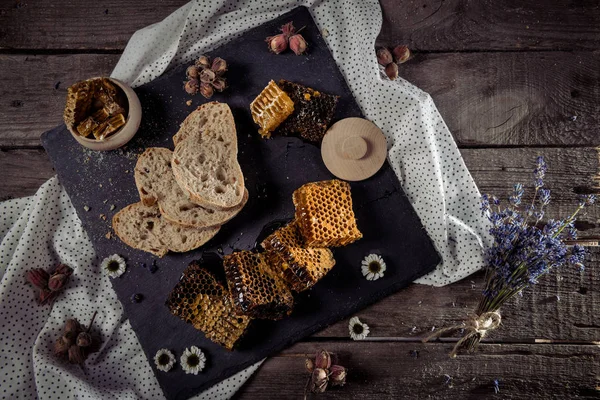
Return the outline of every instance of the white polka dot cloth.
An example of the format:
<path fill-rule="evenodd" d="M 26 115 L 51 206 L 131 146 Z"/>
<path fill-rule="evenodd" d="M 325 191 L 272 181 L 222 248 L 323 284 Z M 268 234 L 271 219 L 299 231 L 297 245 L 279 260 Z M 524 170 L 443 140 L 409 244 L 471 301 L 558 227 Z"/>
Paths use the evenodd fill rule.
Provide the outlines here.
<path fill-rule="evenodd" d="M 309 8 L 364 114 L 385 132 L 388 142 L 390 163 L 443 259 L 442 263 L 434 272 L 416 282 L 439 286 L 459 280 L 482 267 L 481 247 L 489 242 L 486 223 L 479 210 L 479 192 L 464 164 L 452 137 L 429 95 L 402 79 L 392 82 L 386 79 L 376 61 L 374 46 L 382 21 L 380 6 L 376 0 L 283 1 L 251 0 L 224 1 L 196 0 L 187 4 L 162 21 L 139 31 L 134 34 L 112 75 L 137 86 L 155 79 L 172 66 L 190 62 L 203 52 L 213 49 L 248 29 L 268 21 L 300 5 Z M 112 289 L 108 278 L 101 274 L 98 260 L 64 190 L 53 177 L 40 188 L 35 196 L 0 203 L 0 333 L 0 399 L 28 398 L 53 399 L 105 399 L 163 398 L 152 371 Z M 95 332 L 102 337 L 102 349 L 88 358 L 84 368 L 69 365 L 57 360 L 51 350 L 65 320 L 74 317 L 86 325 L 96 309 Z M 33 288 L 25 284 L 24 271 L 38 267 L 48 269 L 63 261 L 75 269 L 72 280 L 53 306 L 36 306 Z M 258 367 L 258 363 L 198 395 L 199 399 L 229 399 Z"/>

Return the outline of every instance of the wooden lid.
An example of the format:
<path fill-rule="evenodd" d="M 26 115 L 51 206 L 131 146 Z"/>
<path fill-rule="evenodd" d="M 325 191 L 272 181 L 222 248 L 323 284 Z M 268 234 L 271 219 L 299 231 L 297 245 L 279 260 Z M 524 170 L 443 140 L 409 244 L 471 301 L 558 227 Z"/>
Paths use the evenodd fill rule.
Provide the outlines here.
<path fill-rule="evenodd" d="M 372 176 L 382 167 L 387 155 L 387 143 L 384 134 L 373 122 L 360 118 L 347 118 L 339 121 L 330 127 L 323 139 L 321 150 L 323 160 L 329 171 L 337 177 L 349 181 L 357 181 L 364 180 Z"/>

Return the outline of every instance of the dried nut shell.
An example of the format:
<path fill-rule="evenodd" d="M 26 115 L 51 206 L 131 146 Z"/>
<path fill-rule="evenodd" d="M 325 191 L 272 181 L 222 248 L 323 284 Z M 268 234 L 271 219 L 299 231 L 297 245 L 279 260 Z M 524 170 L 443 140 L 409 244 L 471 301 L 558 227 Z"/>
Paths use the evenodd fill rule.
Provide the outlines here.
<path fill-rule="evenodd" d="M 205 69 L 200 72 L 200 81 L 203 83 L 211 83 L 215 80 L 216 76 L 215 72 L 209 69 Z"/>
<path fill-rule="evenodd" d="M 385 72 L 389 79 L 393 81 L 393 80 L 397 79 L 398 75 L 398 67 L 396 63 L 391 63 L 387 65 L 385 69 Z"/>
<path fill-rule="evenodd" d="M 85 354 L 82 348 L 76 345 L 71 345 L 69 348 L 68 352 L 69 362 L 73 364 L 83 364 L 85 360 L 86 359 Z"/>
<path fill-rule="evenodd" d="M 383 47 L 379 49 L 378 49 L 376 53 L 377 59 L 379 64 L 385 67 L 386 66 L 392 62 L 393 62 L 393 58 L 391 53 L 387 48 Z"/>
<path fill-rule="evenodd" d="M 410 51 L 407 46 L 396 46 L 393 50 L 392 52 L 394 57 L 394 59 L 397 64 L 401 64 L 405 62 L 409 59 L 411 54 Z"/>
<path fill-rule="evenodd" d="M 77 338 L 76 344 L 81 347 L 87 347 L 91 345 L 92 343 L 92 339 L 91 335 L 87 332 L 80 332 Z"/>
<path fill-rule="evenodd" d="M 197 60 L 195 63 L 196 66 L 201 69 L 210 68 L 211 65 L 210 60 L 207 56 L 201 55 Z"/>
<path fill-rule="evenodd" d="M 70 344 L 66 342 L 63 338 L 64 337 L 59 337 L 56 341 L 54 347 L 54 354 L 58 356 L 66 356 L 68 352 L 70 345 Z"/>
<path fill-rule="evenodd" d="M 214 93 L 214 91 L 212 86 L 210 83 L 206 83 L 202 82 L 200 86 L 200 92 L 204 98 L 205 97 L 207 99 L 211 98 Z"/>
<path fill-rule="evenodd" d="M 213 60 L 212 64 L 211 69 L 215 74 L 220 76 L 220 75 L 224 74 L 227 70 L 227 62 L 223 59 L 219 57 L 217 57 Z"/>
<path fill-rule="evenodd" d="M 197 79 L 199 74 L 198 67 L 195 65 L 190 65 L 186 70 L 186 75 L 188 79 Z"/>

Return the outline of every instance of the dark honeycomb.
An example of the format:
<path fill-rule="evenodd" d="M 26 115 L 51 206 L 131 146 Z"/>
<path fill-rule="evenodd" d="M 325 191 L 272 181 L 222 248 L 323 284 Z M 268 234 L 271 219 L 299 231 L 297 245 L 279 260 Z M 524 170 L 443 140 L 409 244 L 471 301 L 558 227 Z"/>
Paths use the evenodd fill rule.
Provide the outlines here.
<path fill-rule="evenodd" d="M 186 269 L 181 280 L 170 293 L 166 303 L 171 312 L 204 333 L 209 339 L 231 350 L 244 333 L 251 319 L 245 316 L 236 315 L 228 292 L 215 278 L 211 273 L 196 263 L 191 263 Z"/>
<path fill-rule="evenodd" d="M 280 80 L 277 85 L 290 97 L 294 104 L 294 112 L 279 126 L 278 131 L 283 134 L 298 134 L 304 139 L 315 142 L 320 142 L 325 134 L 332 120 L 339 97 L 317 91 L 311 88 L 285 80 Z"/>
<path fill-rule="evenodd" d="M 244 315 L 256 318 L 278 320 L 291 313 L 293 305 L 293 296 L 283 280 L 279 276 L 270 266 L 265 255 L 246 251 L 240 251 L 224 257 L 224 266 L 232 301 L 238 315 Z"/>
<path fill-rule="evenodd" d="M 330 180 L 305 184 L 293 193 L 293 201 L 296 209 L 295 218 L 300 232 L 305 242 L 306 247 L 331 247 L 344 246 L 362 238 L 362 234 L 358 229 L 352 206 L 352 199 L 350 189 L 350 185 L 346 182 L 338 180 Z"/>
<path fill-rule="evenodd" d="M 271 264 L 292 290 L 300 292 L 311 287 L 316 283 L 332 269 L 335 264 L 335 260 L 331 251 L 326 248 L 304 248 L 304 242 L 297 228 L 297 223 L 294 221 L 289 224 L 279 229 L 265 239 L 261 244 L 264 249 L 267 250 L 267 256 Z"/>

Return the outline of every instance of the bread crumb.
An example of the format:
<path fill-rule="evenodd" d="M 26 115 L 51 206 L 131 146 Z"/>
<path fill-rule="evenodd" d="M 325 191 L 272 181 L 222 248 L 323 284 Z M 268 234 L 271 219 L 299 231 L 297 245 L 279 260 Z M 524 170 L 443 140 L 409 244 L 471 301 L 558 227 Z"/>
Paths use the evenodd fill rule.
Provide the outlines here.
<path fill-rule="evenodd" d="M 189 106 L 193 105 L 192 104 L 192 100 L 188 100 L 187 102 L 186 100 L 186 105 Z"/>
<path fill-rule="evenodd" d="M 103 204 L 106 204 L 108 200 L 107 199 L 103 201 Z"/>
<path fill-rule="evenodd" d="M 104 186 L 101 184 L 99 184 L 99 187 L 102 188 Z"/>
<path fill-rule="evenodd" d="M 114 204 L 110 206 L 110 211 L 113 211 L 115 209 L 115 205 Z"/>
<path fill-rule="evenodd" d="M 86 205 L 83 206 L 85 207 L 83 207 L 86 212 L 88 212 L 90 209 L 90 207 Z"/>
<path fill-rule="evenodd" d="M 106 220 L 106 218 L 105 214 L 100 214 L 99 217 L 104 220 Z"/>
<path fill-rule="evenodd" d="M 129 170 L 125 170 L 126 175 L 128 172 L 129 174 Z"/>
<path fill-rule="evenodd" d="M 111 239 L 112 236 L 110 231 L 105 235 L 106 239 Z"/>

